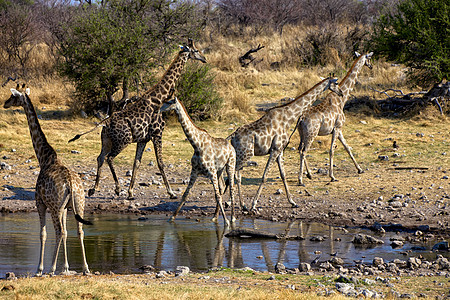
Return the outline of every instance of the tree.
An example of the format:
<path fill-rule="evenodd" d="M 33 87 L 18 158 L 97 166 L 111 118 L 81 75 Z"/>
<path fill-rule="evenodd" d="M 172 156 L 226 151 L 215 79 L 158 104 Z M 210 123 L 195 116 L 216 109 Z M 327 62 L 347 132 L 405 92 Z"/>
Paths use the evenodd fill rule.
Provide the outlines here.
<path fill-rule="evenodd" d="M 1 71 L 6 75 L 19 75 L 22 77 L 27 77 L 29 70 L 28 63 L 30 59 L 30 55 L 38 42 L 38 32 L 34 14 L 32 12 L 32 8 L 28 3 L 20 4 L 15 3 L 11 4 L 4 2 L 0 7 L 0 61 L 2 65 Z"/>
<path fill-rule="evenodd" d="M 138 81 L 157 65 L 162 64 L 167 56 L 171 54 L 167 49 L 175 49 L 175 44 L 189 36 L 194 36 L 199 28 L 193 17 L 194 6 L 184 1 L 164 0 L 143 0 L 139 1 L 119 0 L 109 0 L 100 5 L 82 5 L 82 13 L 69 22 L 66 28 L 67 37 L 61 46 L 61 53 L 64 59 L 60 66 L 60 71 L 75 84 L 77 97 L 76 108 L 84 108 L 90 111 L 100 101 L 107 99 L 112 107 L 113 95 L 121 89 L 123 98 L 127 98 L 129 88 L 133 83 Z"/>
<path fill-rule="evenodd" d="M 411 68 L 410 77 L 418 83 L 430 84 L 436 81 L 439 81 L 450 76 L 450 3 L 446 0 L 405 0 L 399 3 L 396 10 L 381 15 L 374 25 L 370 46 L 376 54 L 384 56 L 390 60 L 397 61 L 406 65 Z"/>

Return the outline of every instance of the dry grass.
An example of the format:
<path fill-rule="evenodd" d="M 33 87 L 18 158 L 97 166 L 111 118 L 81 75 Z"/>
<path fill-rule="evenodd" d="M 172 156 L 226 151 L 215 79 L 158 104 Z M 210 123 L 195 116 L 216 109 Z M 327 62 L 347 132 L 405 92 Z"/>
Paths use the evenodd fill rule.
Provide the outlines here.
<path fill-rule="evenodd" d="M 157 280 L 154 275 L 117 275 L 85 276 L 59 276 L 47 278 L 25 278 L 12 282 L 0 281 L 0 289 L 6 286 L 10 288 L 0 292 L 0 298 L 5 299 L 65 299 L 69 298 L 74 299 L 348 299 L 337 293 L 328 297 L 319 296 L 324 290 L 323 286 L 329 290 L 333 290 L 335 284 L 333 276 L 277 275 L 271 281 L 266 280 L 272 275 L 267 273 L 234 271 L 210 272 L 206 274 L 191 274 L 182 278 L 171 276 Z M 395 289 L 402 294 L 412 294 L 425 293 L 430 297 L 445 294 L 445 278 L 441 277 L 422 277 L 394 279 Z M 358 286 L 383 293 L 388 300 L 394 298 L 390 293 L 391 288 L 381 283 L 376 283 L 371 286 L 360 284 Z"/>

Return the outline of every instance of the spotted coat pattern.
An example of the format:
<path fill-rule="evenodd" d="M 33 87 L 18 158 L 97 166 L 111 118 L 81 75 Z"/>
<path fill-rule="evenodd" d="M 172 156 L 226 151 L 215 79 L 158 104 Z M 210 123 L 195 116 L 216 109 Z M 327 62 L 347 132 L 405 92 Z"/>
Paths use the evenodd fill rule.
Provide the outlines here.
<path fill-rule="evenodd" d="M 351 147 L 349 146 L 344 138 L 342 131 L 345 121 L 345 117 L 343 109 L 346 102 L 355 84 L 359 73 L 363 66 L 372 67 L 370 60 L 372 53 L 364 55 L 359 55 L 344 78 L 339 84 L 339 86 L 343 93 L 343 96 L 339 96 L 334 93 L 329 93 L 325 99 L 319 104 L 310 108 L 304 115 L 298 126 L 298 130 L 300 137 L 299 151 L 300 155 L 300 169 L 298 177 L 299 185 L 304 185 L 302 177 L 304 172 L 303 167 L 306 168 L 308 178 L 312 178 L 306 159 L 306 153 L 310 148 L 314 140 L 317 135 L 322 136 L 332 134 L 330 152 L 329 175 L 332 181 L 337 181 L 333 174 L 333 166 L 334 146 L 336 137 L 339 139 L 352 160 L 359 174 L 364 172 L 356 161 L 351 151 Z"/>
<path fill-rule="evenodd" d="M 214 219 L 212 220 L 217 221 L 219 210 L 221 211 L 227 226 L 231 225 L 226 217 L 222 202 L 222 195 L 219 186 L 219 179 L 225 169 L 229 179 L 234 179 L 236 156 L 234 148 L 227 139 L 211 137 L 207 131 L 196 126 L 189 116 L 183 104 L 175 97 L 162 105 L 161 111 L 174 110 L 186 136 L 194 149 L 194 153 L 191 159 L 191 170 L 189 182 L 177 209 L 171 219 L 174 219 L 186 201 L 189 193 L 199 175 L 201 175 L 211 180 L 214 190 L 217 207 Z M 230 190 L 231 208 L 232 214 L 231 219 L 231 223 L 235 222 L 234 213 L 234 185 L 233 180 L 229 180 Z"/>
<path fill-rule="evenodd" d="M 41 128 L 34 108 L 28 95 L 30 90 L 28 88 L 24 93 L 15 89 L 11 89 L 12 95 L 5 103 L 3 107 L 8 108 L 14 106 L 23 106 L 27 118 L 33 145 L 40 167 L 40 172 L 37 179 L 35 196 L 37 209 L 40 220 L 40 238 L 41 244 L 38 269 L 36 275 L 41 277 L 43 270 L 43 263 L 46 238 L 46 211 L 49 210 L 54 226 L 56 238 L 56 243 L 53 255 L 53 262 L 50 271 L 50 275 L 56 271 L 57 258 L 62 241 L 64 257 L 64 265 L 62 274 L 69 274 L 69 269 L 66 244 L 67 235 L 66 222 L 67 210 L 71 207 L 77 220 L 77 232 L 81 247 L 83 270 L 84 274 L 89 272 L 84 249 L 84 233 L 82 229 L 82 224 L 92 224 L 84 219 L 85 194 L 82 183 L 78 174 L 64 166 L 57 156 L 56 152 L 49 144 Z"/>
<path fill-rule="evenodd" d="M 122 110 L 113 113 L 106 123 L 102 130 L 101 135 L 102 147 L 101 152 L 97 159 L 97 173 L 94 187 L 88 191 L 88 195 L 92 196 L 98 188 L 102 168 L 105 158 L 113 176 L 115 183 L 115 192 L 118 196 L 120 192 L 120 185 L 114 169 L 113 161 L 115 157 L 131 143 L 137 143 L 136 152 L 133 167 L 132 175 L 128 191 L 128 199 L 133 199 L 133 189 L 137 171 L 140 165 L 143 153 L 147 143 L 151 140 L 153 142 L 157 163 L 170 198 L 177 198 L 171 188 L 164 170 L 164 166 L 162 158 L 162 134 L 165 126 L 165 122 L 162 117 L 160 110 L 161 105 L 168 99 L 175 88 L 176 83 L 180 76 L 186 62 L 189 58 L 206 62 L 205 58 L 198 51 L 190 39 L 188 46 L 183 46 L 181 51 L 178 54 L 158 84 L 143 94 L 140 99 L 128 105 Z"/>
<path fill-rule="evenodd" d="M 236 177 L 241 207 L 245 208 L 241 195 L 241 176 L 240 171 L 252 156 L 262 156 L 270 154 L 262 177 L 262 181 L 252 202 L 252 210 L 256 209 L 255 208 L 263 186 L 266 180 L 267 173 L 272 163 L 276 158 L 287 197 L 287 201 L 294 207 L 298 206 L 291 198 L 285 176 L 283 164 L 283 151 L 289 140 L 289 129 L 291 125 L 296 123 L 298 119 L 303 113 L 316 99 L 323 91 L 329 88 L 335 92 L 340 93 L 336 83 L 337 79 L 332 78 L 328 78 L 323 80 L 288 104 L 270 109 L 260 119 L 239 128 L 226 139 L 230 140 L 236 151 Z"/>

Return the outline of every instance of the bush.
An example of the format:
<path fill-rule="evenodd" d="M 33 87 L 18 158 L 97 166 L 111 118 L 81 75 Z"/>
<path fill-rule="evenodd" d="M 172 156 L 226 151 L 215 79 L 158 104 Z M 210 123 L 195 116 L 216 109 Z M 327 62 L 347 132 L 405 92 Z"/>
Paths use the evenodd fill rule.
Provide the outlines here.
<path fill-rule="evenodd" d="M 387 59 L 406 64 L 411 69 L 410 78 L 417 83 L 421 83 L 430 84 L 434 82 L 439 81 L 450 76 L 450 37 L 449 33 L 450 23 L 450 3 L 446 0 L 406 0 L 399 3 L 396 10 L 385 14 L 380 17 L 374 25 L 371 43 L 372 48 L 375 53 L 386 57 Z"/>
<path fill-rule="evenodd" d="M 213 118 L 217 116 L 219 110 L 222 106 L 223 100 L 215 89 L 214 78 L 209 65 L 187 64 L 184 72 L 181 76 L 177 84 L 177 96 L 184 104 L 191 118 L 198 120 L 203 120 Z"/>

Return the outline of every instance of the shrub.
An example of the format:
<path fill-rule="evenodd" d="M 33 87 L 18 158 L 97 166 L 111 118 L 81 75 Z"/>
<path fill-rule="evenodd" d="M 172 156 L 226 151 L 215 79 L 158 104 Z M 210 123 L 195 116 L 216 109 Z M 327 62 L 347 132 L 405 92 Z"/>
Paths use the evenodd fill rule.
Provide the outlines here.
<path fill-rule="evenodd" d="M 384 56 L 388 59 L 403 63 L 411 68 L 410 78 L 417 83 L 421 83 L 430 84 L 436 81 L 439 81 L 450 76 L 450 37 L 449 33 L 450 23 L 450 3 L 446 0 L 406 0 L 399 3 L 396 10 L 386 13 L 380 17 L 374 25 L 372 35 L 371 46 L 375 53 Z"/>
<path fill-rule="evenodd" d="M 191 118 L 198 120 L 203 120 L 216 117 L 218 112 L 222 105 L 223 101 L 216 90 L 214 82 L 214 77 L 209 66 L 208 65 L 188 64 L 185 68 L 184 72 L 181 76 L 177 84 L 177 96 L 184 104 Z"/>

